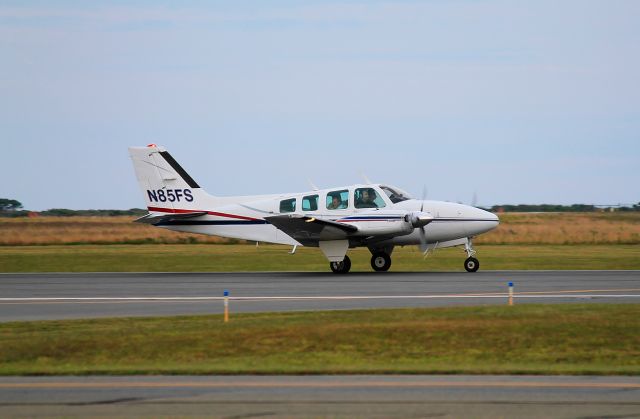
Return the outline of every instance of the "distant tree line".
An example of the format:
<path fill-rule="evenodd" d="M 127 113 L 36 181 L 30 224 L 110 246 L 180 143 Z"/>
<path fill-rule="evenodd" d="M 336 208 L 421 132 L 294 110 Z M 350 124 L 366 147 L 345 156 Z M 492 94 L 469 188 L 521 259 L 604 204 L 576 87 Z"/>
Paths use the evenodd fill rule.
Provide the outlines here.
<path fill-rule="evenodd" d="M 112 216 L 135 215 L 141 216 L 148 212 L 146 209 L 134 208 L 126 210 L 104 209 L 106 210 L 95 210 L 91 209 L 87 210 L 74 210 L 57 208 L 38 212 L 39 215 L 48 216 Z"/>
<path fill-rule="evenodd" d="M 16 200 L 3 198 L 0 198 L 0 211 L 16 211 L 22 209 L 23 207 L 22 203 Z"/>
<path fill-rule="evenodd" d="M 610 207 L 585 204 L 561 205 L 549 204 L 525 204 L 513 205 L 509 204 L 499 205 L 495 205 L 487 209 L 493 212 L 585 212 L 608 211 L 640 211 L 640 202 L 631 206 L 612 206 Z"/>
<path fill-rule="evenodd" d="M 141 216 L 147 213 L 146 209 L 134 208 L 126 210 L 104 209 L 75 210 L 59 208 L 56 208 L 43 211 L 31 211 L 22 209 L 23 205 L 19 201 L 10 199 L 0 198 L 0 217 L 24 217 L 36 215 L 37 216 L 126 216 Z"/>

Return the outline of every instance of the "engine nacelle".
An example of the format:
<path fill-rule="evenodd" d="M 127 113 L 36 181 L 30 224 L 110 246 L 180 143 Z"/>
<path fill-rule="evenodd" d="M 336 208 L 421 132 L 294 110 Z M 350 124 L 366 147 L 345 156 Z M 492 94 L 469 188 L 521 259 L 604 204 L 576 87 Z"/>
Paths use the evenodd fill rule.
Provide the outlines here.
<path fill-rule="evenodd" d="M 418 211 L 414 211 L 405 215 L 405 221 L 410 224 L 415 228 L 423 227 L 435 219 L 431 214 L 427 212 Z"/>
<path fill-rule="evenodd" d="M 376 211 L 375 213 L 367 214 L 361 214 L 350 216 L 343 218 L 339 221 L 357 226 L 358 230 L 357 236 L 382 235 L 386 235 L 393 236 L 410 234 L 414 229 L 413 225 L 405 220 L 405 216 L 395 211 L 392 213 L 387 213 L 383 211 Z"/>

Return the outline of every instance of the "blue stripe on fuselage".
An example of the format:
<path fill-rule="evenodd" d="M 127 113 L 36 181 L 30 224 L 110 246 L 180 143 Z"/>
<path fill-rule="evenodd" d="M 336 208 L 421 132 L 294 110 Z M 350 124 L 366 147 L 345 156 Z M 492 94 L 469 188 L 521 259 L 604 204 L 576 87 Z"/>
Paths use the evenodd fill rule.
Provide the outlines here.
<path fill-rule="evenodd" d="M 348 217 L 342 218 L 335 221 L 362 221 L 371 220 L 375 221 L 386 220 L 394 221 L 396 220 L 400 220 L 404 217 L 398 216 L 351 216 L 353 217 Z"/>

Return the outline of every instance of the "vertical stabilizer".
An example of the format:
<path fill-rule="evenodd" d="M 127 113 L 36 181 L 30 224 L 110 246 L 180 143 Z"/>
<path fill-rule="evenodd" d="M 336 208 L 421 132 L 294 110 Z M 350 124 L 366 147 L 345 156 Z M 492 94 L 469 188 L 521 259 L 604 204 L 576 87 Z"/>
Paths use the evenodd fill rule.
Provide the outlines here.
<path fill-rule="evenodd" d="M 138 182 L 144 196 L 147 207 L 150 211 L 167 212 L 183 209 L 197 209 L 203 207 L 202 199 L 207 199 L 208 196 L 191 177 L 164 148 L 152 144 L 146 147 L 130 147 L 129 151 L 134 167 Z"/>

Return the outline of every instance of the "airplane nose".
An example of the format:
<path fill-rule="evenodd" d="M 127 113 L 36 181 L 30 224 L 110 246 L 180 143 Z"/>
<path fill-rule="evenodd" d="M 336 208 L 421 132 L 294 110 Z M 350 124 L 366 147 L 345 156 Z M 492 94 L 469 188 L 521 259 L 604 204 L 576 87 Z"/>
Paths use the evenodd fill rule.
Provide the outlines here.
<path fill-rule="evenodd" d="M 498 223 L 500 222 L 499 217 L 495 214 L 488 211 L 482 210 L 484 214 L 483 214 L 486 219 L 494 221 Z"/>
<path fill-rule="evenodd" d="M 499 219 L 497 215 L 491 212 L 475 207 L 469 207 L 470 211 L 470 212 L 474 218 L 489 222 L 499 222 Z"/>
<path fill-rule="evenodd" d="M 489 221 L 488 222 L 488 231 L 492 230 L 498 227 L 500 221 L 498 216 L 496 214 L 486 211 L 484 211 L 485 215 Z"/>
<path fill-rule="evenodd" d="M 467 228 L 475 234 L 480 234 L 485 233 L 494 229 L 499 225 L 499 219 L 496 214 L 494 214 L 488 211 L 477 208 L 474 208 L 474 215 L 477 220 L 473 222 L 473 226 Z"/>

